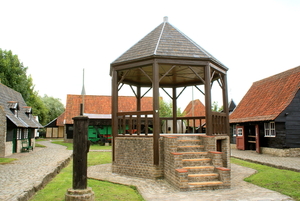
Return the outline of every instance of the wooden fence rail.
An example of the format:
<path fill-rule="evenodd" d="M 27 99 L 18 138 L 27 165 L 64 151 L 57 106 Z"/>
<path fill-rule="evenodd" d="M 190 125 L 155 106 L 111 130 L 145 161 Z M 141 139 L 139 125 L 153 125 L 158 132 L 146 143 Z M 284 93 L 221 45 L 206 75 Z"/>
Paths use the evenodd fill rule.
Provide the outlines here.
<path fill-rule="evenodd" d="M 226 123 L 227 121 L 228 123 L 227 116 L 225 113 L 213 112 L 212 115 L 212 123 L 213 131 L 213 135 L 223 134 L 227 134 L 227 130 Z"/>

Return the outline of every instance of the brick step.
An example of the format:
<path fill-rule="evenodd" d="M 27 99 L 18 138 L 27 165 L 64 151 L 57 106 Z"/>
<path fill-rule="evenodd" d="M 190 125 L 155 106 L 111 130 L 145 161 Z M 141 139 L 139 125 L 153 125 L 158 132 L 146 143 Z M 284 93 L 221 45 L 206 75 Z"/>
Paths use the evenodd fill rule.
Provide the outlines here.
<path fill-rule="evenodd" d="M 183 155 L 183 159 L 192 159 L 199 158 L 203 158 L 207 156 L 208 152 L 176 152 Z"/>
<path fill-rule="evenodd" d="M 186 145 L 184 146 L 178 146 L 177 149 L 179 152 L 196 152 L 203 151 L 204 145 Z"/>
<path fill-rule="evenodd" d="M 199 145 L 201 142 L 201 140 L 193 139 L 179 139 L 178 142 L 178 144 L 183 145 Z"/>
<path fill-rule="evenodd" d="M 219 186 L 223 184 L 223 182 L 219 181 L 207 181 L 203 182 L 192 182 L 188 183 L 188 185 L 197 187 L 198 186 Z"/>
<path fill-rule="evenodd" d="M 213 172 L 215 167 L 213 166 L 186 166 L 188 167 L 183 167 L 183 169 L 185 169 L 189 172 L 196 172 L 207 173 L 211 173 Z"/>
<path fill-rule="evenodd" d="M 177 135 L 175 136 L 179 139 L 177 140 L 199 140 L 199 136 L 189 135 L 186 134 L 182 135 Z"/>
<path fill-rule="evenodd" d="M 207 164 L 207 165 L 211 163 L 211 159 L 209 158 L 194 158 L 190 159 L 183 159 L 182 162 L 183 160 L 183 165 L 186 166 L 198 166 Z"/>
<path fill-rule="evenodd" d="M 200 149 L 204 148 L 204 145 L 186 145 L 182 146 L 178 146 L 178 148 L 183 148 L 181 149 L 188 148 L 202 148 Z"/>
<path fill-rule="evenodd" d="M 201 174 L 188 174 L 188 180 L 191 182 L 201 182 L 208 181 L 217 180 L 219 176 L 219 174 L 215 173 L 205 173 Z"/>

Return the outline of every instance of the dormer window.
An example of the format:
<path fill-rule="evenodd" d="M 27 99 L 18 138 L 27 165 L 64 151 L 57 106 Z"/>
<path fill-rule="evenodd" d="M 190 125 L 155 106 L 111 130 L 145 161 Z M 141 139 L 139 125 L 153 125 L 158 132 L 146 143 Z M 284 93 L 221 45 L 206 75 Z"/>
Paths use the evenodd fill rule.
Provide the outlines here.
<path fill-rule="evenodd" d="M 6 103 L 8 103 L 8 106 L 9 108 L 16 117 L 18 116 L 19 105 L 18 102 L 14 101 L 10 101 Z"/>
<path fill-rule="evenodd" d="M 28 106 L 24 106 L 23 108 L 25 109 L 25 113 L 28 117 L 29 118 L 32 116 L 29 114 L 32 114 L 32 108 Z"/>
<path fill-rule="evenodd" d="M 8 107 L 11 109 L 18 109 L 18 102 L 14 101 L 8 101 L 10 102 L 6 102 L 8 103 Z"/>

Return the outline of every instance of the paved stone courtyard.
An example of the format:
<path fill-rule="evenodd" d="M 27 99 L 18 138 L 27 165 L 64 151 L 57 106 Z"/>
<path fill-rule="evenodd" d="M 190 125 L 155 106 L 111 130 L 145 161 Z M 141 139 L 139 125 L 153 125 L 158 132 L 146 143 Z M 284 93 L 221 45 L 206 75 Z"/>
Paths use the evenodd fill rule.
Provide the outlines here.
<path fill-rule="evenodd" d="M 135 185 L 146 201 L 193 201 L 197 200 L 214 201 L 283 201 L 293 200 L 291 198 L 273 191 L 259 187 L 243 181 L 244 178 L 255 173 L 255 170 L 233 164 L 231 164 L 232 172 L 232 184 L 231 189 L 221 190 L 181 192 L 177 191 L 164 180 L 154 180 L 123 176 L 111 173 L 111 164 L 106 164 L 89 167 L 87 175 L 91 178 L 129 185 Z M 10 201 L 21 200 L 27 200 L 60 170 L 65 166 L 72 155 L 72 151 L 68 150 L 63 146 L 54 144 L 49 141 L 38 142 L 48 147 L 46 148 L 37 148 L 27 153 L 20 153 L 9 156 L 12 158 L 17 158 L 18 160 L 6 165 L 0 165 L 0 200 Z M 262 163 L 267 163 L 270 165 L 288 169 L 293 169 L 300 172 L 300 157 L 276 157 L 268 155 L 263 155 L 250 151 L 246 151 L 232 150 L 232 156 L 246 159 L 252 161 L 258 160 Z"/>
<path fill-rule="evenodd" d="M 196 191 L 184 192 L 180 192 L 174 189 L 169 183 L 164 180 L 156 180 L 146 179 L 124 176 L 117 175 L 111 173 L 111 164 L 106 164 L 102 165 L 94 166 L 88 169 L 88 177 L 112 182 L 117 183 L 136 186 L 141 194 L 145 200 L 150 201 L 211 201 L 283 201 L 293 200 L 289 197 L 281 194 L 264 188 L 262 188 L 244 181 L 243 179 L 255 173 L 255 170 L 248 168 L 232 164 L 232 184 L 231 189 L 217 190 Z"/>

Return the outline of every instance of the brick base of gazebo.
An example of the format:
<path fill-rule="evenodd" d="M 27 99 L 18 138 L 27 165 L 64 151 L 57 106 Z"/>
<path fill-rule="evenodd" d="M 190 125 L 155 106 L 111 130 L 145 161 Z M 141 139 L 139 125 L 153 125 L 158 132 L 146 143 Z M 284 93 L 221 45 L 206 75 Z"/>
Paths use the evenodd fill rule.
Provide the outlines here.
<path fill-rule="evenodd" d="M 162 134 L 159 140 L 159 165 L 153 165 L 153 138 L 149 137 L 119 137 L 115 138 L 115 159 L 112 166 L 112 172 L 117 174 L 151 179 L 164 178 L 176 188 L 182 191 L 197 190 L 206 190 L 230 188 L 230 150 L 229 137 L 225 135 L 208 136 L 204 134 Z"/>

